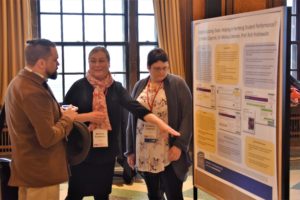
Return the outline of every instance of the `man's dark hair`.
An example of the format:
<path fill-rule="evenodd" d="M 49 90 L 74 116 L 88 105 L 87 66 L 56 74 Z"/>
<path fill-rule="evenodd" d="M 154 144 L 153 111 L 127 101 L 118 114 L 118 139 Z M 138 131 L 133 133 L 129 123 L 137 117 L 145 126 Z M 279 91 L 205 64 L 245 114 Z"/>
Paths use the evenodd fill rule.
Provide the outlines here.
<path fill-rule="evenodd" d="M 168 55 L 167 54 L 163 49 L 159 48 L 156 48 L 152 50 L 148 53 L 147 62 L 148 69 L 153 63 L 154 63 L 158 61 L 166 62 L 169 61 Z"/>
<path fill-rule="evenodd" d="M 35 64 L 39 59 L 44 58 L 44 59 L 48 58 L 51 54 L 51 48 L 56 46 L 52 41 L 45 39 L 36 39 L 32 40 L 28 40 L 26 43 L 27 45 L 25 49 L 25 58 L 26 64 L 31 66 Z"/>

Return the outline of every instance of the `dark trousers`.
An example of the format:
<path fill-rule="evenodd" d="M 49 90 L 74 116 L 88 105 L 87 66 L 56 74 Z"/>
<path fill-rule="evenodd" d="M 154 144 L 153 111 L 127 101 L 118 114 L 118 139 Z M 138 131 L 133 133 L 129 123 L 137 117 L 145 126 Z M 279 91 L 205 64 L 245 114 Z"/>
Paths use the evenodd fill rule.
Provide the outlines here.
<path fill-rule="evenodd" d="M 183 196 L 182 191 L 183 183 L 184 182 L 177 178 L 177 177 L 171 165 L 168 165 L 163 172 L 157 173 L 155 173 L 143 172 L 143 176 L 147 186 L 149 200 L 162 200 L 164 199 L 163 194 L 165 193 L 167 197 L 168 200 L 183 200 Z"/>
<path fill-rule="evenodd" d="M 10 161 L 12 160 L 5 158 L 0 158 L 0 197 L 1 200 L 18 200 L 18 187 L 16 187 L 8 186 L 8 183 L 10 175 Z"/>
<path fill-rule="evenodd" d="M 69 195 L 64 199 L 67 200 L 82 200 L 84 196 L 85 195 L 73 195 L 72 197 L 72 193 L 71 195 Z M 94 195 L 94 199 L 97 200 L 109 200 L 109 195 L 103 196 L 98 195 Z"/>
<path fill-rule="evenodd" d="M 84 162 L 78 165 L 71 167 L 71 176 L 69 180 L 68 194 L 65 200 L 82 200 L 84 196 L 94 196 L 94 200 L 108 200 L 112 189 L 112 183 L 114 172 L 114 168 L 115 160 L 113 160 L 103 164 L 88 163 Z"/>

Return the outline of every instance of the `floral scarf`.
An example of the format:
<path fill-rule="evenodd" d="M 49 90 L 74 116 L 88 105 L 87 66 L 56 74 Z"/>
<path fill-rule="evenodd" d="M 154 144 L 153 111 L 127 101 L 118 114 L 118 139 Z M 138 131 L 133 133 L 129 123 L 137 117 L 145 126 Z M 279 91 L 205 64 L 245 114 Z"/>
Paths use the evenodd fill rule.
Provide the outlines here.
<path fill-rule="evenodd" d="M 106 97 L 105 97 L 107 90 L 112 84 L 114 80 L 112 78 L 111 74 L 109 73 L 105 79 L 101 81 L 98 80 L 93 77 L 88 70 L 86 77 L 89 83 L 94 87 L 93 96 L 93 100 L 92 107 L 93 111 L 99 111 L 104 113 L 104 120 L 98 123 L 90 123 L 89 127 L 88 127 L 90 131 L 92 131 L 97 128 L 109 130 L 112 130 L 108 115 L 106 100 Z"/>

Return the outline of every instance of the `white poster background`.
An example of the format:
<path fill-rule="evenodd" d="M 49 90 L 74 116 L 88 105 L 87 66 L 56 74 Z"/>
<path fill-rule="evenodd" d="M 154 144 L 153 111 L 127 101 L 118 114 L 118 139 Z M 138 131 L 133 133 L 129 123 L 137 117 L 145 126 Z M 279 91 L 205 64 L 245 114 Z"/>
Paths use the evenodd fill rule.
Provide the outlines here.
<path fill-rule="evenodd" d="M 276 146 L 276 92 L 277 82 L 279 45 L 281 13 L 277 11 L 236 17 L 220 17 L 215 19 L 196 21 L 193 29 L 194 39 L 194 78 L 193 94 L 194 98 L 194 116 L 195 138 L 194 149 L 195 168 L 221 181 L 225 181 L 204 169 L 204 159 L 225 167 L 272 187 L 272 199 L 278 199 L 277 191 Z M 259 200 L 260 197 L 241 188 L 232 183 L 232 186 Z M 232 118 L 230 113 L 239 113 L 238 118 Z M 238 129 L 242 132 L 236 135 Z M 234 96 L 233 90 L 238 92 Z M 226 128 L 230 125 L 236 127 Z M 210 141 L 205 146 L 205 141 Z M 205 138 L 204 142 L 199 140 Z M 225 121 L 228 115 L 228 122 Z M 207 124 L 211 125 L 207 129 Z M 222 91 L 217 94 L 218 90 Z"/>

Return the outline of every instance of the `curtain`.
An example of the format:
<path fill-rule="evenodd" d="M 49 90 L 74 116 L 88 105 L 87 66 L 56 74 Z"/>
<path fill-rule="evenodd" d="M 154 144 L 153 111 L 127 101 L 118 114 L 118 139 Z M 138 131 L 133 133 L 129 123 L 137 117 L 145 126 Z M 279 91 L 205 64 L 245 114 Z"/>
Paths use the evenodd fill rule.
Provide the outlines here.
<path fill-rule="evenodd" d="M 30 5 L 30 0 L 2 0 L 0 4 L 0 69 L 0 108 L 2 104 L 3 106 L 4 97 L 7 87 L 9 83 L 18 72 L 19 70 L 25 66 L 24 51 L 26 40 L 30 39 L 32 35 Z"/>
<path fill-rule="evenodd" d="M 178 75 L 185 79 L 185 70 L 183 57 L 182 46 L 182 41 L 180 19 L 180 0 L 153 0 L 154 10 L 155 15 L 156 27 L 158 35 L 158 41 L 159 47 L 164 49 L 168 54 L 169 56 L 170 72 Z"/>

